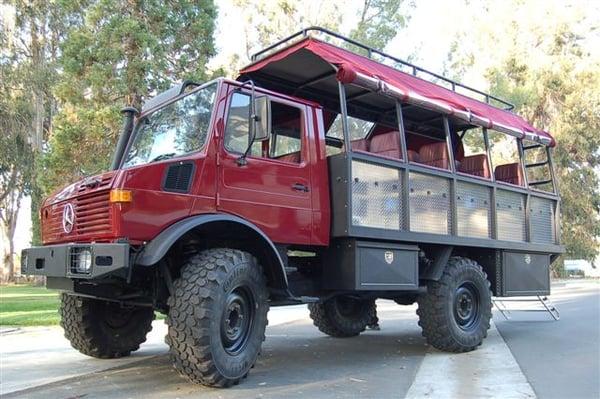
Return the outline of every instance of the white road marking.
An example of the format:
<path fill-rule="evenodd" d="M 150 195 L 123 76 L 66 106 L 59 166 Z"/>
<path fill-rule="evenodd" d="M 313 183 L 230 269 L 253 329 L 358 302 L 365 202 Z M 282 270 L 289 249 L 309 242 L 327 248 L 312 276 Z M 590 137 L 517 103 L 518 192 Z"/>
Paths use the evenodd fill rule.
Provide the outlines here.
<path fill-rule="evenodd" d="M 496 397 L 520 399 L 536 397 L 534 392 L 509 349 L 492 322 L 488 336 L 477 350 L 468 353 L 451 355 L 430 348 L 425 357 L 406 396 L 407 399 L 434 398 L 438 399 L 451 398 L 492 398 Z"/>

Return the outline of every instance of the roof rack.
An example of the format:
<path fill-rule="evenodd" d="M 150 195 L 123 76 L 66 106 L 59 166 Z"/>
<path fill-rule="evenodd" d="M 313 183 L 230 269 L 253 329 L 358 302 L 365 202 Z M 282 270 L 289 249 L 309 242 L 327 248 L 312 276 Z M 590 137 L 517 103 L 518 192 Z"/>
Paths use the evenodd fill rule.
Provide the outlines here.
<path fill-rule="evenodd" d="M 390 55 L 380 50 L 373 48 L 349 38 L 321 27 L 316 26 L 312 26 L 301 30 L 275 43 L 252 55 L 251 61 L 255 62 L 269 55 L 270 51 L 277 51 L 284 45 L 295 39 L 308 37 L 310 32 L 315 32 L 326 37 L 330 36 L 367 51 L 368 58 L 373 58 L 373 55 L 378 55 L 388 59 L 411 69 L 412 75 L 422 78 L 422 76 L 417 76 L 419 74 L 429 76 L 426 80 L 437 84 L 436 80 L 440 80 L 450 85 L 452 91 L 456 91 L 458 87 L 472 93 L 470 97 L 480 100 L 476 96 L 482 96 L 486 103 L 490 104 L 490 101 L 494 101 L 502 105 L 506 111 L 514 109 L 514 105 L 508 102 L 490 94 L 470 87 L 441 75 L 430 71 Z"/>

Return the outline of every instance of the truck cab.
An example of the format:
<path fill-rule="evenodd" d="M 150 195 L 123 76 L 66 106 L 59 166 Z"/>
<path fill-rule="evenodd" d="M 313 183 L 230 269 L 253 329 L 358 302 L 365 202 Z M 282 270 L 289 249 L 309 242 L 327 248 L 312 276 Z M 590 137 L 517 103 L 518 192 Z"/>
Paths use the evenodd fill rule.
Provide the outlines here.
<path fill-rule="evenodd" d="M 430 345 L 453 353 L 473 350 L 482 343 L 491 320 L 491 296 L 548 295 L 550 289 L 549 266 L 560 253 L 559 199 L 552 163 L 553 138 L 510 111 L 511 104 L 320 28 L 309 28 L 266 49 L 234 80 L 221 78 L 207 83 L 184 82 L 146 102 L 141 110 L 126 107 L 124 129 L 116 149 L 111 171 L 76 182 L 46 198 L 40 211 L 43 246 L 26 249 L 22 255 L 22 273 L 47 276 L 47 287 L 62 290 L 61 323 L 69 340 L 80 352 L 100 358 L 127 355 L 142 343 L 157 310 L 167 315 L 168 341 L 177 371 L 194 382 L 223 387 L 239 382 L 256 360 L 264 335 L 268 306 L 307 303 L 316 326 L 324 333 L 336 337 L 355 337 L 376 320 L 376 298 L 388 298 L 402 305 L 418 302 L 420 324 Z M 314 35 L 329 36 L 366 50 L 366 57 L 318 39 Z M 394 68 L 373 59 L 374 54 L 396 64 Z"/>

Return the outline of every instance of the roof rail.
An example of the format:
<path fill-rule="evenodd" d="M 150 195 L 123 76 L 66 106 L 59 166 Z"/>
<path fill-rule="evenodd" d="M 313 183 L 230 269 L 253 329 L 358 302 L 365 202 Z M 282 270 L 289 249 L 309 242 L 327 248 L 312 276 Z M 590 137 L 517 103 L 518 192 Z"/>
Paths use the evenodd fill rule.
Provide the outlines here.
<path fill-rule="evenodd" d="M 475 95 L 483 97 L 486 103 L 490 104 L 492 100 L 504 106 L 505 111 L 514 109 L 514 105 L 508 102 L 490 94 L 473 88 L 439 74 L 430 71 L 398 58 L 339 34 L 322 27 L 312 26 L 303 29 L 265 48 L 251 56 L 251 61 L 255 62 L 267 56 L 270 51 L 277 50 L 284 45 L 295 39 L 300 38 L 308 37 L 310 32 L 314 32 L 326 36 L 331 36 L 342 41 L 367 51 L 368 58 L 372 58 L 375 54 L 381 56 L 411 69 L 414 76 L 419 74 L 429 76 L 429 79 L 424 79 L 436 84 L 435 79 L 443 81 L 450 85 L 452 91 L 456 91 L 457 87 L 473 93 L 469 96 L 478 99 Z"/>

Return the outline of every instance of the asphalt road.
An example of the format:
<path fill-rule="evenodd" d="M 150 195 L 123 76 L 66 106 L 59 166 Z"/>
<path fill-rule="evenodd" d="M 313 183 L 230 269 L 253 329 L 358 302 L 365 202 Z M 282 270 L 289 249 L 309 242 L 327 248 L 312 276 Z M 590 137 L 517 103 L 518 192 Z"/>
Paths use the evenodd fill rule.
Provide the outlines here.
<path fill-rule="evenodd" d="M 244 398 L 432 398 L 503 397 L 526 398 L 598 398 L 600 379 L 599 321 L 600 283 L 556 287 L 552 298 L 562 313 L 560 322 L 549 322 L 543 314 L 514 314 L 514 321 L 505 321 L 495 313 L 496 328 L 492 329 L 482 348 L 467 354 L 454 355 L 439 352 L 427 346 L 421 336 L 413 306 L 402 307 L 388 301 L 377 302 L 382 331 L 369 331 L 352 339 L 334 339 L 319 333 L 308 318 L 306 308 L 274 308 L 269 314 L 270 322 L 261 357 L 247 379 L 239 385 L 226 390 L 208 388 L 190 384 L 172 369 L 162 339 L 166 330 L 158 321 L 146 344 L 130 358 L 107 361 L 87 358 L 71 349 L 58 328 L 24 330 L 0 335 L 0 390 L 6 398 Z"/>
<path fill-rule="evenodd" d="M 538 397 L 552 399 L 577 398 L 600 398 L 600 282 L 590 284 L 574 282 L 553 287 L 553 292 L 550 298 L 559 310 L 561 318 L 558 322 L 551 321 L 546 314 L 525 313 L 521 314 L 513 313 L 511 321 L 504 320 L 499 314 L 494 314 L 497 327 Z"/>

